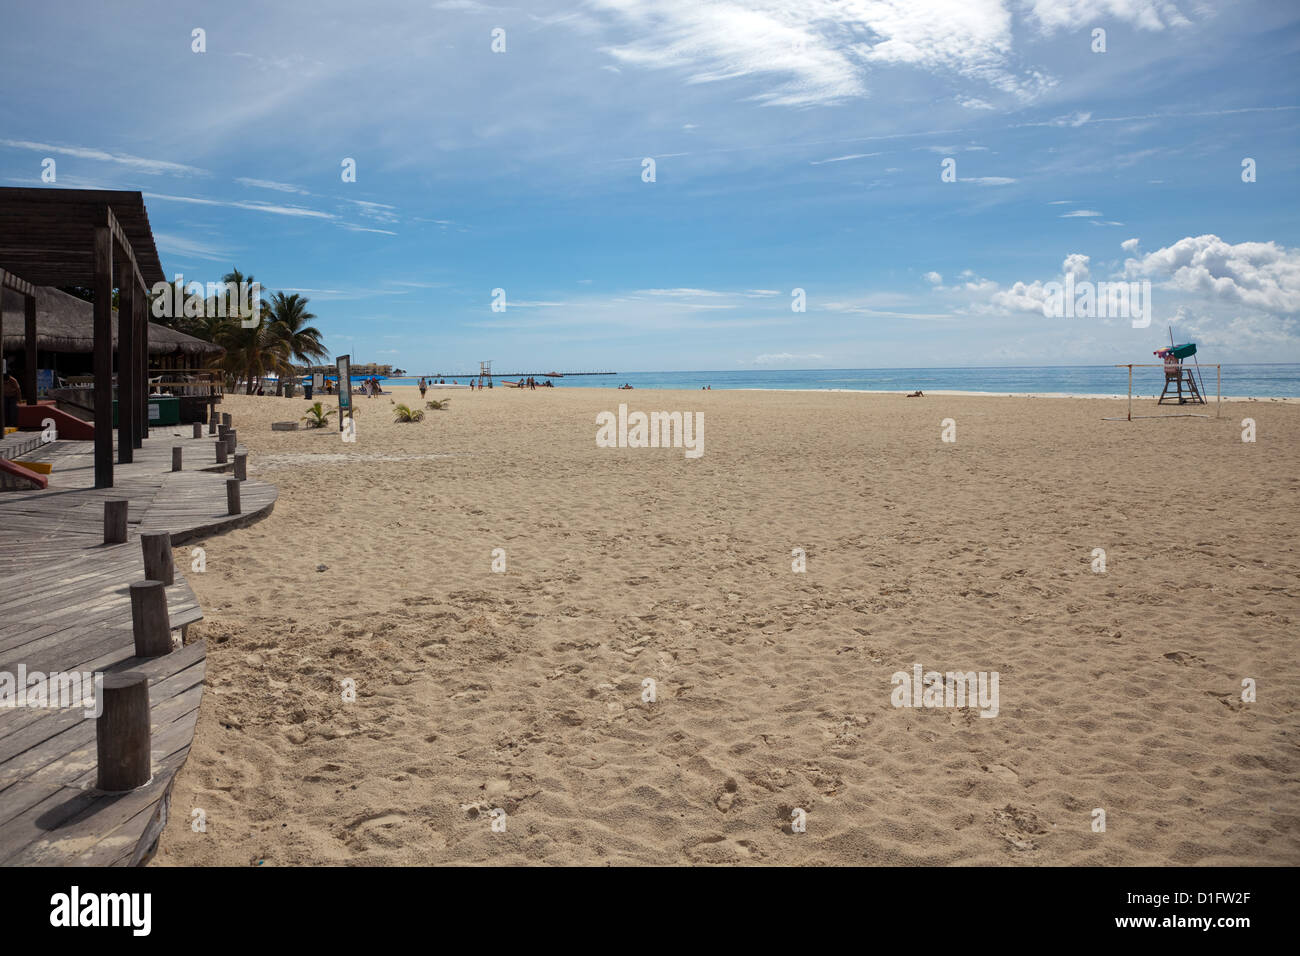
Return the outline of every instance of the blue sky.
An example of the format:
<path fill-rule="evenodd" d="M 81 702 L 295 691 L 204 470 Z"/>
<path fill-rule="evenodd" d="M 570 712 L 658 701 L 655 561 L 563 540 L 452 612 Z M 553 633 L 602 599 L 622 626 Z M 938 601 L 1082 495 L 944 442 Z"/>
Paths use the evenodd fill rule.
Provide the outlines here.
<path fill-rule="evenodd" d="M 1198 340 L 1208 361 L 1300 361 L 1299 7 L 1290 2 L 1208 4 L 1183 0 L 600 0 L 502 5 L 462 0 L 278 5 L 233 1 L 220 4 L 68 2 L 7 8 L 0 43 L 0 184 L 41 186 L 42 159 L 54 159 L 58 187 L 142 190 L 167 273 L 210 282 L 235 265 L 269 287 L 307 294 L 331 350 L 420 372 L 465 370 L 490 357 L 498 368 L 639 370 L 1069 364 L 1142 361 L 1168 337 Z M 1069 271 L 1079 280 L 1150 280 L 1155 320 L 1142 330 L 1121 319 L 1043 317 L 1041 288 Z M 356 183 L 342 181 L 342 159 L 356 159 Z M 940 181 L 943 160 L 956 160 L 956 182 Z M 791 311 L 793 289 L 806 290 L 806 312 Z M 1245 157 L 1256 161 L 1256 182 L 1241 181 Z M 495 288 L 505 289 L 506 311 L 491 311 Z M 193 30 L 205 30 L 206 53 L 193 52 Z M 1106 52 L 1093 52 L 1095 27 L 1105 29 Z M 655 159 L 655 182 L 643 182 L 643 159 Z M 504 30 L 505 52 L 493 52 L 493 30 Z"/>

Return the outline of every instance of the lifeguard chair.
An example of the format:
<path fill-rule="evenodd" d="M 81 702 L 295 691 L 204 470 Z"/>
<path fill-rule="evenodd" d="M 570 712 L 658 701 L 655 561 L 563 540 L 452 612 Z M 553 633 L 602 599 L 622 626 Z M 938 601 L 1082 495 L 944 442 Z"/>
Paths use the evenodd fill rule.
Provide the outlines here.
<path fill-rule="evenodd" d="M 1197 385 L 1192 368 L 1183 364 L 1184 359 L 1195 356 L 1197 349 L 1195 343 L 1187 343 L 1162 347 L 1153 353 L 1156 357 L 1161 358 L 1164 364 L 1165 382 L 1158 404 L 1206 404 L 1206 401 Z"/>

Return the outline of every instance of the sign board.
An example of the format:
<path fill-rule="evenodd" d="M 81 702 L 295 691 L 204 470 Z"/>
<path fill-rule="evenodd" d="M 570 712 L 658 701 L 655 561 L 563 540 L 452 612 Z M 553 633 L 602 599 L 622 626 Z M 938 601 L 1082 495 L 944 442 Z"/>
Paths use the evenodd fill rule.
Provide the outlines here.
<path fill-rule="evenodd" d="M 312 382 L 314 390 L 322 392 L 324 391 L 324 372 L 315 372 L 312 378 Z"/>
<path fill-rule="evenodd" d="M 346 409 L 350 414 L 352 406 L 352 399 L 350 379 L 350 355 L 338 356 L 337 362 L 338 378 L 339 419 L 339 431 L 344 431 L 343 413 Z"/>
<path fill-rule="evenodd" d="M 160 420 L 160 409 L 158 403 L 148 403 L 148 419 L 152 422 Z"/>

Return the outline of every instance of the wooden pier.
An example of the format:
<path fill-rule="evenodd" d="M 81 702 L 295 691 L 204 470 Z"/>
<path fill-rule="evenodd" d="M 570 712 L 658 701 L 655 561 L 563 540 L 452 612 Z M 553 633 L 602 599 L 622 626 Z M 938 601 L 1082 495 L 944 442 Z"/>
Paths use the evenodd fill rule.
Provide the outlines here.
<path fill-rule="evenodd" d="M 88 441 L 58 441 L 27 452 L 24 460 L 50 462 L 49 486 L 42 490 L 0 492 L 0 674 L 65 672 L 138 673 L 148 678 L 152 778 L 144 785 L 121 793 L 97 790 L 97 722 L 81 707 L 0 707 L 0 865 L 138 865 L 150 859 L 166 820 L 173 778 L 188 756 L 202 695 L 206 647 L 201 640 L 157 657 L 136 657 L 130 584 L 145 580 L 140 534 L 166 531 L 177 546 L 254 521 L 270 513 L 278 494 L 272 485 L 250 479 L 240 483 L 241 511 L 229 515 L 226 472 L 234 464 L 217 465 L 213 438 L 180 437 L 156 426 L 130 463 L 117 465 L 114 487 L 95 489 L 95 445 Z M 165 588 L 170 630 L 183 632 L 203 615 L 182 573 L 191 566 L 177 562 L 173 584 Z M 127 541 L 105 545 L 105 501 L 127 500 Z M 173 447 L 181 447 L 182 471 L 173 471 Z M 2 441 L 16 446 L 16 435 Z"/>

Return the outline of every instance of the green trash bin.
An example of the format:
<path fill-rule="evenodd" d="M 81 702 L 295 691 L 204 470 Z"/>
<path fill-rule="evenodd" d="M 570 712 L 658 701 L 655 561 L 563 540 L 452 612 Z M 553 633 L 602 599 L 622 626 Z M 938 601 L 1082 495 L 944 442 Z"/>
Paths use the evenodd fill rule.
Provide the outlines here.
<path fill-rule="evenodd" d="M 162 395 L 150 395 L 148 401 L 148 426 L 176 425 L 180 423 L 180 402 L 176 396 Z M 118 402 L 114 398 L 113 407 L 113 426 L 118 427 Z"/>

